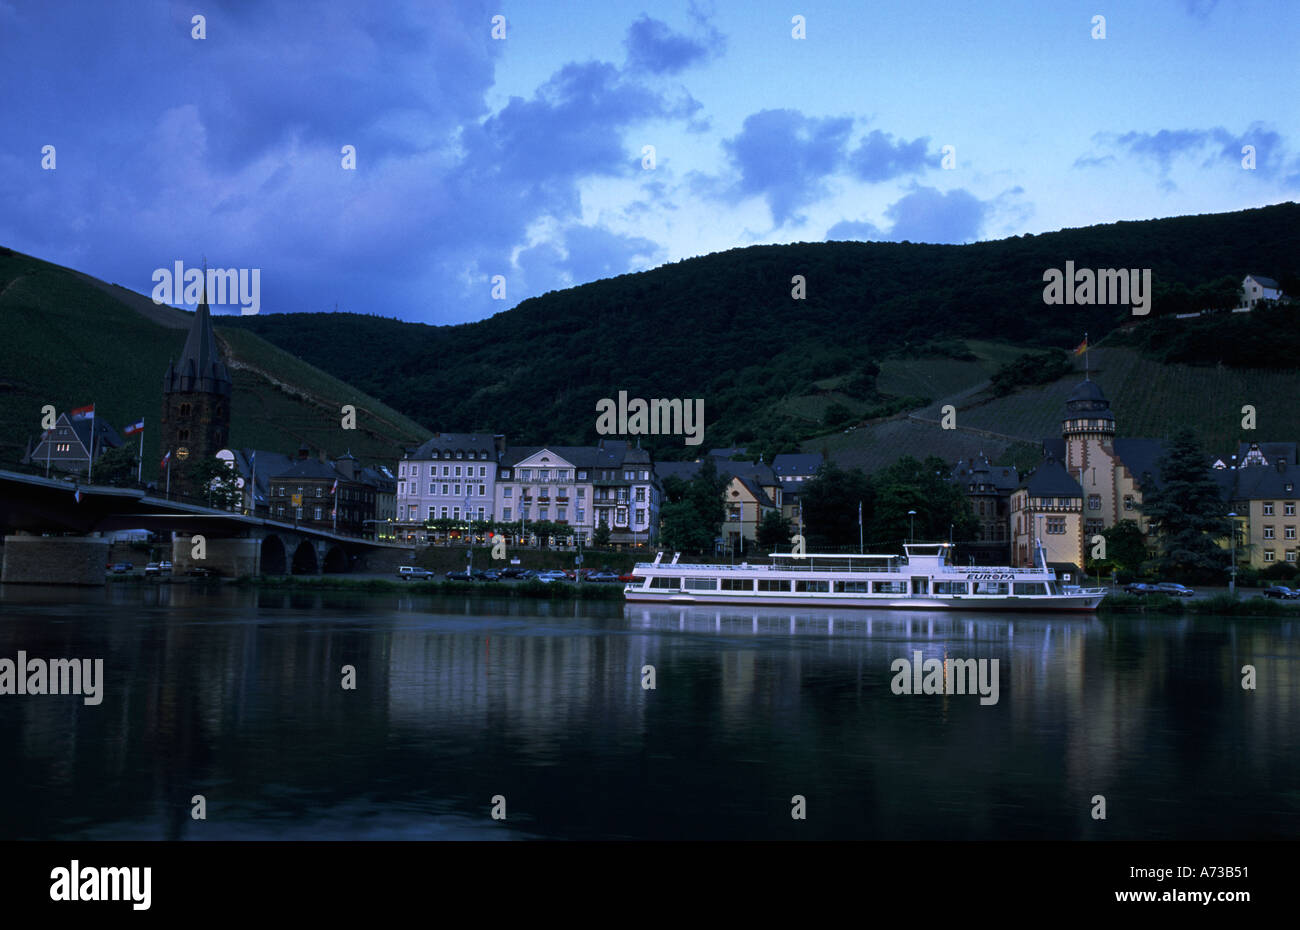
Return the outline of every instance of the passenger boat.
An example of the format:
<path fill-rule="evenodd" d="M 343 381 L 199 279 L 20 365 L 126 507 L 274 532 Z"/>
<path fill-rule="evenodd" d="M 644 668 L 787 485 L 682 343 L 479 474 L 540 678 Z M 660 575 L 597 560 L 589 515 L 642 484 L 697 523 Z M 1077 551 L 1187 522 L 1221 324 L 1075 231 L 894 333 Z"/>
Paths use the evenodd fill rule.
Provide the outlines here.
<path fill-rule="evenodd" d="M 1076 611 L 1093 611 L 1106 595 L 1106 588 L 1085 588 L 1059 583 L 1055 571 L 1048 567 L 1041 542 L 1036 545 L 1038 566 L 1027 568 L 952 565 L 950 543 L 904 544 L 904 555 L 852 554 L 771 553 L 771 564 L 712 565 L 679 563 L 677 554 L 666 564 L 660 551 L 653 563 L 638 563 L 634 573 L 639 580 L 626 584 L 625 599 L 638 602 L 779 605 L 805 605 L 907 609 Z"/>

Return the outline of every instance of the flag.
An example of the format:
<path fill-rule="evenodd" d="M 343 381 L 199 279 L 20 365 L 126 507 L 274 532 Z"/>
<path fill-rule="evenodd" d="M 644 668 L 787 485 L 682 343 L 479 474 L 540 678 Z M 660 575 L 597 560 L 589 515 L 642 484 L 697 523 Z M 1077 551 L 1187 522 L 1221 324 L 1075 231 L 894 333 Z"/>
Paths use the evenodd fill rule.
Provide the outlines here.
<path fill-rule="evenodd" d="M 81 493 L 79 487 L 74 491 L 74 497 L 77 503 L 80 503 L 81 497 Z"/>
<path fill-rule="evenodd" d="M 332 496 L 336 493 L 338 486 L 338 481 L 336 478 L 330 492 Z"/>
<path fill-rule="evenodd" d="M 1085 337 L 1084 341 L 1079 344 L 1073 351 L 1073 356 L 1078 356 L 1084 354 L 1088 348 L 1087 338 Z"/>
<path fill-rule="evenodd" d="M 162 459 L 160 463 L 160 470 L 166 469 L 169 460 L 171 455 L 171 451 L 169 450 Z"/>
<path fill-rule="evenodd" d="M 94 404 L 71 410 L 69 414 L 71 418 L 88 417 L 93 419 L 94 415 Z"/>
<path fill-rule="evenodd" d="M 123 435 L 131 435 L 135 433 L 143 431 L 144 427 L 144 421 L 142 419 L 128 426 L 123 429 Z"/>

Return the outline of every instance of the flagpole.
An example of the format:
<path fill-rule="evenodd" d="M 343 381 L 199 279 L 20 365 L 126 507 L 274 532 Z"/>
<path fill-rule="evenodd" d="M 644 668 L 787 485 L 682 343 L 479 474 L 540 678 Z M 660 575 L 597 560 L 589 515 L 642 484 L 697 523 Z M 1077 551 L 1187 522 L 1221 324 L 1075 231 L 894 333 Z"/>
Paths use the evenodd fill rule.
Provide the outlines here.
<path fill-rule="evenodd" d="M 138 460 L 138 466 L 137 483 L 142 485 L 143 446 L 144 429 L 142 428 L 140 432 L 140 438 Z"/>
<path fill-rule="evenodd" d="M 46 476 L 48 479 L 51 465 L 52 435 L 56 430 L 47 431 L 46 441 L 47 447 L 47 465 Z M 56 429 L 57 427 L 57 420 L 56 422 Z"/>
<path fill-rule="evenodd" d="M 1087 332 L 1085 332 L 1084 348 L 1085 362 L 1085 380 L 1090 380 L 1090 364 L 1089 353 L 1090 349 Z"/>
<path fill-rule="evenodd" d="M 90 448 L 88 466 L 88 484 L 93 484 L 93 465 L 95 438 L 95 406 L 92 402 L 91 425 Z"/>
<path fill-rule="evenodd" d="M 166 497 L 170 500 L 170 463 L 171 453 L 169 449 L 166 460 Z"/>

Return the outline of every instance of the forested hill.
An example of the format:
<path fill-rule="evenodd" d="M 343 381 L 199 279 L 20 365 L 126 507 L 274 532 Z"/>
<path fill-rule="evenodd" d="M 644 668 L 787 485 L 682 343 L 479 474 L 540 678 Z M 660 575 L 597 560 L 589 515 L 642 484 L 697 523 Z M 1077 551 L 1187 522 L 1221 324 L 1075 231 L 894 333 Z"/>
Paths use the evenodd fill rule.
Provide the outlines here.
<path fill-rule="evenodd" d="M 900 355 L 944 355 L 945 343 L 968 338 L 1011 342 L 1020 346 L 1073 347 L 1087 331 L 1094 343 L 1117 325 L 1134 319 L 1129 306 L 1045 305 L 1043 273 L 1048 268 L 1151 268 L 1155 293 L 1153 314 L 1184 309 L 1189 295 L 1218 294 L 1248 273 L 1266 274 L 1294 287 L 1300 276 L 1300 205 L 1289 203 L 1232 213 L 1117 223 L 961 246 L 847 242 L 758 246 L 717 253 L 536 297 L 482 322 L 451 327 L 433 327 L 358 314 L 268 314 L 221 321 L 248 328 L 311 363 L 393 405 L 435 430 L 491 429 L 507 433 L 512 442 L 594 442 L 595 402 L 623 390 L 631 397 L 704 398 L 708 447 L 772 436 L 803 440 L 819 426 L 789 412 L 792 400 L 840 389 L 886 413 L 908 401 L 878 394 L 870 361 Z M 652 443 L 661 457 L 698 453 L 678 440 Z M 806 300 L 791 299 L 793 276 L 806 280 Z"/>

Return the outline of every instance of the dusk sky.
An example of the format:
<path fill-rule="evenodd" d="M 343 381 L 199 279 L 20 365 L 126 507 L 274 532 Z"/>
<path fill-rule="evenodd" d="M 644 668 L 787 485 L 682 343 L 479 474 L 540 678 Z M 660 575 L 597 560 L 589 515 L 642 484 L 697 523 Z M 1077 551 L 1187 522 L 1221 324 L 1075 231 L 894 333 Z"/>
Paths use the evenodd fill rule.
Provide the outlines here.
<path fill-rule="evenodd" d="M 261 270 L 261 313 L 342 310 L 435 323 L 475 321 L 547 291 L 749 244 L 848 239 L 960 243 L 1123 220 L 1228 211 L 1300 199 L 1300 97 L 1294 51 L 1300 44 L 1298 0 L 1044 0 L 676 3 L 432 0 L 404 3 L 0 1 L 0 244 L 149 293 L 153 271 L 180 262 Z M 506 300 L 492 300 L 493 275 L 506 277 Z M 206 39 L 191 38 L 195 13 L 206 17 Z M 356 148 L 356 170 L 341 166 L 346 145 Z M 1254 171 L 1241 165 L 1246 144 L 1256 147 Z M 41 168 L 46 145 L 55 146 L 55 170 Z M 806 20 L 806 39 L 792 38 L 796 13 Z M 505 16 L 505 39 L 491 36 L 496 15 Z M 955 168 L 941 166 L 943 146 L 954 148 Z M 1092 38 L 1097 14 L 1105 16 L 1105 39 Z M 646 145 L 655 146 L 654 169 L 642 167 Z"/>

